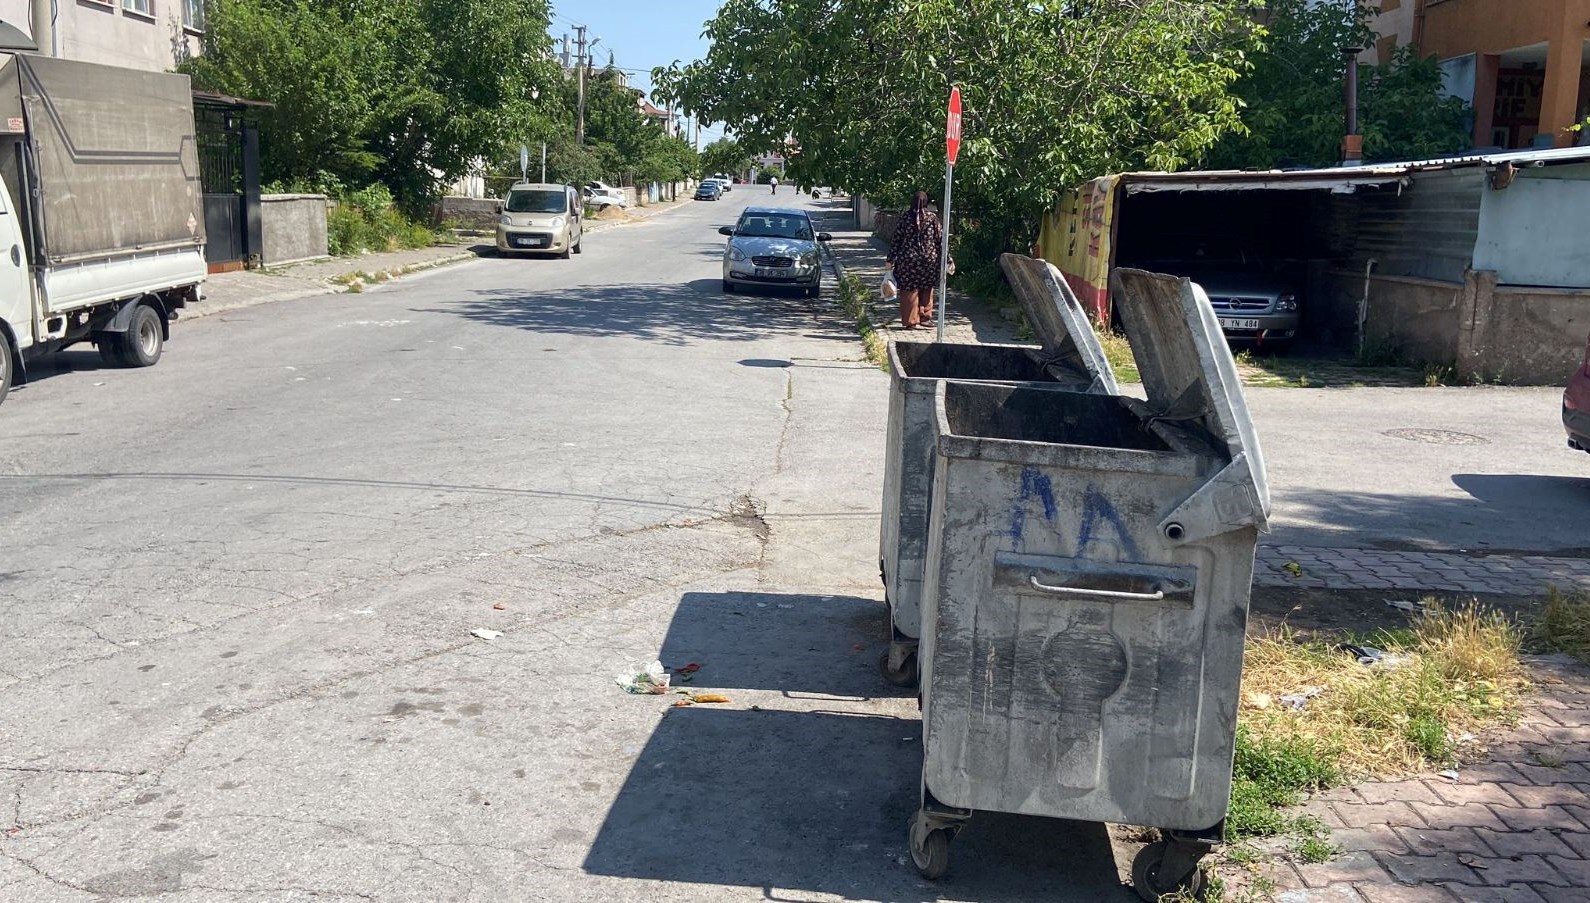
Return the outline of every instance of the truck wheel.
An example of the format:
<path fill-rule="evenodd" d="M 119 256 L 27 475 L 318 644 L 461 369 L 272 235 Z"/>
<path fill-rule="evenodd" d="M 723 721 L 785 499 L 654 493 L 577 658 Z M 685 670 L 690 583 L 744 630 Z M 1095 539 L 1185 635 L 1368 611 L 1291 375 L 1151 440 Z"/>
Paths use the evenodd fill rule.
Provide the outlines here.
<path fill-rule="evenodd" d="M 118 345 L 119 357 L 125 367 L 146 367 L 154 365 L 159 359 L 163 350 L 163 335 L 160 315 L 149 305 L 140 305 L 134 314 L 125 333 L 120 334 Z"/>
<path fill-rule="evenodd" d="M 0 333 L 0 404 L 5 400 L 13 381 L 15 366 L 9 344 L 4 335 Z"/>

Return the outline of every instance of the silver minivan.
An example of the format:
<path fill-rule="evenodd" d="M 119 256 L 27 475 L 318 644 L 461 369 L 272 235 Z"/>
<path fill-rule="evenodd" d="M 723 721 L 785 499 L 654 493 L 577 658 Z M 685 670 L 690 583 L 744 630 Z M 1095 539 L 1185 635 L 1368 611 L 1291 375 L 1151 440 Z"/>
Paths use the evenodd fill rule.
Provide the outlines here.
<path fill-rule="evenodd" d="M 524 253 L 555 254 L 566 259 L 573 253 L 580 253 L 583 234 L 583 204 L 578 190 L 571 185 L 526 183 L 515 183 L 498 206 L 499 220 L 496 230 L 496 247 L 500 254 Z"/>

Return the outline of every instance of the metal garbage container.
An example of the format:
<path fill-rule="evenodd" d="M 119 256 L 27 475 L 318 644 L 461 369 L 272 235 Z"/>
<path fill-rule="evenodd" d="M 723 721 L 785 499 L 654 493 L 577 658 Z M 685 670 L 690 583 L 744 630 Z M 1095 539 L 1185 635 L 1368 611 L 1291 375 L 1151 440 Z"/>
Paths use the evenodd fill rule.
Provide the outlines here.
<path fill-rule="evenodd" d="M 1114 394 L 1117 390 L 1114 376 L 1083 308 L 1058 271 L 1046 262 L 1007 253 L 1000 262 L 1043 345 L 1039 348 L 1012 345 L 912 342 L 889 344 L 891 382 L 880 547 L 880 571 L 890 615 L 891 643 L 880 659 L 880 669 L 887 681 L 901 687 L 917 684 L 917 647 L 920 634 L 920 600 L 926 554 L 933 472 L 934 392 L 938 380 L 1037 383 L 1068 390 Z"/>
<path fill-rule="evenodd" d="M 948 867 L 948 844 L 976 810 L 1160 827 L 1168 839 L 1146 847 L 1133 866 L 1134 882 L 1146 900 L 1179 889 L 1199 893 L 1198 861 L 1219 838 L 1228 806 L 1244 636 L 1257 536 L 1268 520 L 1269 499 L 1262 461 L 1232 357 L 1206 296 L 1184 279 L 1119 269 L 1112 279 L 1112 293 L 1143 377 L 1147 400 L 945 381 L 935 391 L 936 462 L 920 648 L 924 755 L 921 808 L 910 824 L 910 849 L 923 876 L 936 879 Z"/>

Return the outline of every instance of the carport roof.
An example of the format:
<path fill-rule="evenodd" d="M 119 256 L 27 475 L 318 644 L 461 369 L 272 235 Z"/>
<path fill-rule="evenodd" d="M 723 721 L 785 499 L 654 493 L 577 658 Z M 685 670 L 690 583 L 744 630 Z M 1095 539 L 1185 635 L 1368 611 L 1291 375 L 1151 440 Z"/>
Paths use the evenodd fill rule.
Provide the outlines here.
<path fill-rule="evenodd" d="M 1363 187 L 1407 186 L 1416 172 L 1509 164 L 1516 166 L 1530 166 L 1590 162 L 1590 147 L 1565 148 L 1476 154 L 1418 161 L 1383 163 L 1361 166 L 1312 169 L 1254 171 L 1223 170 L 1175 172 L 1131 172 L 1118 175 L 1127 194 L 1155 192 L 1273 190 L 1324 190 L 1340 194 L 1350 194 Z"/>

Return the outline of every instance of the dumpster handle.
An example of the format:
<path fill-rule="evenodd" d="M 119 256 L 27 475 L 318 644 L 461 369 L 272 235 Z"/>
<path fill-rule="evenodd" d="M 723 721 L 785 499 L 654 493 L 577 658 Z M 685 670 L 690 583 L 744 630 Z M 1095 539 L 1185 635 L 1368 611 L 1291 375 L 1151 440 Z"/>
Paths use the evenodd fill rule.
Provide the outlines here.
<path fill-rule="evenodd" d="M 1057 594 L 1085 596 L 1103 598 L 1148 601 L 1159 601 L 1165 599 L 1165 594 L 1162 590 L 1151 593 L 1139 593 L 1068 587 L 1054 586 L 1042 583 L 1036 575 L 1031 575 L 1029 584 L 1035 589 L 1045 592 Z"/>

